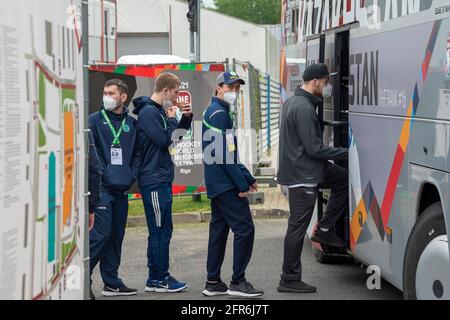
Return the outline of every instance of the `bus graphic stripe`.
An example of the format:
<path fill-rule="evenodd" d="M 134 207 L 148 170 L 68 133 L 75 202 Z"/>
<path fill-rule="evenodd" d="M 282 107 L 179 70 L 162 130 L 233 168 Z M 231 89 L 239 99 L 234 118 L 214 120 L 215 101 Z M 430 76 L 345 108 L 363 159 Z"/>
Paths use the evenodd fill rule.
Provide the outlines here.
<path fill-rule="evenodd" d="M 404 123 L 393 163 L 386 188 L 381 209 L 381 213 L 384 229 L 386 229 L 389 220 L 398 182 L 409 142 L 410 136 L 410 131 L 416 115 L 420 100 L 419 93 L 419 85 L 420 81 L 425 82 L 427 77 L 432 56 L 440 29 L 443 20 L 440 20 L 435 22 L 430 38 L 424 60 L 421 67 L 422 71 L 422 79 L 419 79 L 414 88 L 413 96 L 409 106 L 407 115 L 408 119 L 404 121 Z M 352 219 L 350 236 L 351 248 L 353 251 L 359 239 L 364 223 L 360 226 L 362 212 L 367 212 L 362 198 L 360 203 L 356 209 Z"/>
<path fill-rule="evenodd" d="M 430 52 L 427 52 L 426 55 L 425 60 L 422 66 L 423 80 L 425 83 L 426 79 L 429 65 L 432 56 Z"/>
<path fill-rule="evenodd" d="M 428 71 L 432 56 L 434 50 L 438 35 L 442 22 L 442 20 L 440 20 L 435 22 L 428 46 L 427 47 L 427 51 L 425 56 L 425 60 L 422 66 L 423 77 L 423 81 L 425 82 L 428 74 Z"/>
<path fill-rule="evenodd" d="M 394 160 L 384 197 L 382 207 L 382 214 L 384 227 L 386 228 L 388 223 L 395 194 L 398 181 L 403 164 L 404 158 L 409 142 L 410 135 L 408 133 L 406 141 L 400 141 Z M 432 55 L 434 50 L 437 39 L 442 22 L 441 20 L 435 22 L 428 46 L 425 61 L 422 66 L 422 69 L 426 71 L 423 77 L 424 83 L 426 80 Z M 412 100 L 413 104 L 413 118 L 405 120 L 405 125 L 402 131 L 410 130 L 412 123 L 410 124 L 407 122 L 413 122 L 420 102 L 420 97 L 418 87 L 418 83 L 416 83 Z M 405 147 L 403 149 L 401 144 Z"/>
<path fill-rule="evenodd" d="M 410 136 L 411 126 L 412 123 L 411 118 L 413 115 L 413 105 L 412 101 L 411 101 L 407 114 L 408 119 L 404 122 L 403 128 L 401 132 L 401 135 L 399 144 L 403 151 L 406 153 L 407 147 L 409 140 Z"/>
<path fill-rule="evenodd" d="M 417 83 L 414 90 L 414 94 L 412 100 L 413 105 L 413 109 L 414 113 L 413 112 L 414 117 L 415 117 L 420 100 L 418 88 L 418 87 Z"/>
<path fill-rule="evenodd" d="M 381 211 L 383 222 L 384 227 L 386 227 L 389 219 L 390 213 L 392 206 L 398 181 L 403 163 L 405 153 L 402 149 L 400 144 L 397 149 L 390 175 L 386 188 L 385 194 L 382 205 Z"/>
<path fill-rule="evenodd" d="M 367 213 L 365 204 L 363 198 L 361 198 L 361 199 L 353 217 L 351 222 L 350 235 L 350 241 L 351 249 L 353 250 L 359 238 L 362 231 L 362 229 L 365 224 L 367 217 Z"/>
<path fill-rule="evenodd" d="M 435 22 L 432 33 L 427 49 L 428 52 L 431 53 L 434 51 L 435 46 L 440 28 L 441 28 L 442 20 L 439 20 Z"/>

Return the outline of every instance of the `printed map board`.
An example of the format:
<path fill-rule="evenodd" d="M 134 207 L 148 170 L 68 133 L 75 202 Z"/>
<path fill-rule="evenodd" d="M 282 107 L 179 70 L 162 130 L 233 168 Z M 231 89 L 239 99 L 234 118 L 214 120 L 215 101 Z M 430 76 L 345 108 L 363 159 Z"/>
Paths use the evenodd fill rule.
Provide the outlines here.
<path fill-rule="evenodd" d="M 85 203 L 84 176 L 85 135 L 83 131 L 83 80 L 81 34 L 81 0 L 3 0 L 0 9 L 0 237 L 0 299 L 83 299 L 83 278 Z"/>

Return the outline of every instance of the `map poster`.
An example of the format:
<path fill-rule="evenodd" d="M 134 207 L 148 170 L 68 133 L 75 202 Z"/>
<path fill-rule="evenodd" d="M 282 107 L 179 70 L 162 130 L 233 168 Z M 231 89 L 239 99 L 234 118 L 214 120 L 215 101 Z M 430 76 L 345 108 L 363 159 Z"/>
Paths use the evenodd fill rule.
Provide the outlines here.
<path fill-rule="evenodd" d="M 83 279 L 85 204 L 84 171 L 85 137 L 83 131 L 83 85 L 81 35 L 81 0 L 3 0 L 0 9 L 0 237 L 0 299 L 83 299 Z"/>

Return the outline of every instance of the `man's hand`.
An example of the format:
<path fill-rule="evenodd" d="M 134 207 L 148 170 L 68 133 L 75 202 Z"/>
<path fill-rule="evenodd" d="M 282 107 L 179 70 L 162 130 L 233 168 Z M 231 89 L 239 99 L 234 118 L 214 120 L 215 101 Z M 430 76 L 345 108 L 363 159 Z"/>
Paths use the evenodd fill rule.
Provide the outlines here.
<path fill-rule="evenodd" d="M 256 181 L 254 184 L 250 186 L 250 193 L 253 193 L 258 192 L 258 185 Z"/>
<path fill-rule="evenodd" d="M 179 107 L 183 116 L 187 117 L 191 117 L 193 113 L 192 114 L 192 109 L 191 105 L 187 104 L 180 104 Z"/>
<path fill-rule="evenodd" d="M 171 107 L 166 110 L 166 114 L 168 118 L 176 118 L 176 107 Z"/>
<path fill-rule="evenodd" d="M 249 192 L 241 192 L 243 193 L 239 193 L 239 197 L 242 198 L 247 198 L 249 194 Z"/>
<path fill-rule="evenodd" d="M 89 231 L 91 231 L 93 229 L 95 220 L 95 215 L 94 213 L 90 213 L 89 218 Z"/>

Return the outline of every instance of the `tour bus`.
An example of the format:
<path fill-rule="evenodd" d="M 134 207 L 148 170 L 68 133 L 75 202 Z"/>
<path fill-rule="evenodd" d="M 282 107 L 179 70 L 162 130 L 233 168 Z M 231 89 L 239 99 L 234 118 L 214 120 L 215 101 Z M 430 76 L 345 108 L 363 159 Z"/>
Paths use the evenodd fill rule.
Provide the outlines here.
<path fill-rule="evenodd" d="M 349 160 L 339 164 L 349 169 L 349 211 L 337 225 L 337 234 L 348 242 L 348 250 L 341 250 L 313 243 L 313 249 L 319 261 L 325 262 L 336 256 L 350 255 L 361 264 L 378 268 L 382 277 L 404 292 L 405 299 L 450 299 L 450 272 L 448 234 L 450 227 L 450 34 L 450 0 L 350 0 L 346 1 L 334 0 L 313 1 L 306 0 L 299 3 L 299 48 L 308 65 L 318 62 L 325 63 L 337 75 L 331 77 L 334 90 L 333 97 L 324 101 L 318 112 L 324 126 L 324 140 L 327 145 L 349 148 Z M 314 231 L 317 219 L 323 215 L 327 200 L 327 190 L 321 190 L 313 222 L 308 232 L 309 238 Z"/>

